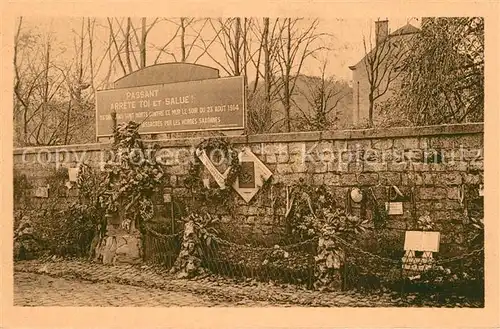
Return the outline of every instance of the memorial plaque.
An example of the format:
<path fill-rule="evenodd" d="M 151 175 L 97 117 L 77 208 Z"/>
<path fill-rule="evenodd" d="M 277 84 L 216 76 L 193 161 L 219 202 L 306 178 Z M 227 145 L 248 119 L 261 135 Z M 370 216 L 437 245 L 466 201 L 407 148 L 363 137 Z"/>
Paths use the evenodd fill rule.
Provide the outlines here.
<path fill-rule="evenodd" d="M 406 231 L 405 237 L 404 250 L 420 251 L 435 252 L 439 252 L 440 236 L 440 232 L 415 231 Z"/>
<path fill-rule="evenodd" d="M 232 186 L 239 195 L 248 203 L 258 192 L 264 184 L 272 175 L 272 173 L 259 158 L 254 155 L 247 146 L 239 155 L 240 163 L 244 172 L 247 171 L 247 174 L 244 175 L 244 181 L 240 183 L 240 176 L 238 176 Z M 244 164 L 246 163 L 251 163 L 252 165 Z M 250 184 L 250 176 L 252 181 Z"/>
<path fill-rule="evenodd" d="M 96 133 L 98 137 L 112 136 L 112 126 L 111 113 L 116 111 L 117 123 L 134 121 L 142 124 L 138 132 L 146 134 L 214 130 L 231 130 L 244 129 L 245 123 L 244 80 L 242 76 L 233 77 L 135 87 L 97 91 L 96 96 Z"/>
<path fill-rule="evenodd" d="M 68 168 L 69 181 L 72 182 L 76 182 L 78 178 L 79 168 Z"/>
<path fill-rule="evenodd" d="M 255 174 L 254 163 L 252 162 L 246 161 L 248 162 L 242 162 L 241 165 L 241 169 L 240 173 L 238 177 L 239 181 L 239 187 L 242 188 L 255 188 Z"/>
<path fill-rule="evenodd" d="M 386 205 L 386 210 L 387 210 L 389 215 L 402 215 L 403 213 L 403 203 L 401 202 L 386 202 L 385 207 Z"/>

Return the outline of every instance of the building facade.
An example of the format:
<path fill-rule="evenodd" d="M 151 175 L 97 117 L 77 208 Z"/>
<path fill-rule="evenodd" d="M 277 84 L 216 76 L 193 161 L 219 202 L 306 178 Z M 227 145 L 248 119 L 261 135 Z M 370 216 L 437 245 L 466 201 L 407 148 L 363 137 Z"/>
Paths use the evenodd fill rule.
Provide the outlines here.
<path fill-rule="evenodd" d="M 370 91 L 373 90 L 372 95 L 373 118 L 373 121 L 375 125 L 384 119 L 377 109 L 377 105 L 382 103 L 391 97 L 399 86 L 400 78 L 398 67 L 410 52 L 410 46 L 415 37 L 421 30 L 409 23 L 389 34 L 388 20 L 375 21 L 375 44 L 372 49 L 368 49 L 371 44 L 367 41 L 366 43 L 367 53 L 361 60 L 354 65 L 349 66 L 352 72 L 353 103 L 351 114 L 347 116 L 351 119 L 351 125 L 364 125 L 369 122 L 370 102 Z"/>

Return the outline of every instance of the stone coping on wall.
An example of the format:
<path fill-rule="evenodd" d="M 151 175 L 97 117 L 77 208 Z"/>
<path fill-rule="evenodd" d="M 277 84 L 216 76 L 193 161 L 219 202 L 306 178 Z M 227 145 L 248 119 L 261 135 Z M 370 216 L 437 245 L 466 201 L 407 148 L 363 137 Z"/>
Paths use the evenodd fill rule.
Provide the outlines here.
<path fill-rule="evenodd" d="M 301 142 L 327 140 L 350 140 L 367 139 L 390 138 L 399 138 L 433 136 L 446 135 L 456 135 L 484 133 L 484 123 L 468 123 L 466 124 L 458 124 L 427 126 L 413 127 L 378 128 L 351 130 L 280 133 L 234 136 L 222 136 L 234 144 L 243 144 L 293 142 Z M 36 153 L 42 151 L 55 151 L 64 148 L 65 150 L 78 151 L 99 151 L 109 149 L 110 142 L 102 143 L 81 144 L 60 146 L 50 146 L 15 148 L 13 154 L 23 154 Z M 180 138 L 165 140 L 145 140 L 146 144 L 158 144 L 161 148 L 178 147 L 188 147 L 195 146 L 205 138 L 200 137 L 194 138 Z"/>

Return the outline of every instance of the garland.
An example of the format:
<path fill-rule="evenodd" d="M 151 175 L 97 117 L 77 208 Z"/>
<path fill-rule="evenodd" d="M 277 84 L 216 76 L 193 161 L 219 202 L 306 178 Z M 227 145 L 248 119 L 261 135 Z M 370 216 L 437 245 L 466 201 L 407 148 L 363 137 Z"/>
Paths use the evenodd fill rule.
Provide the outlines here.
<path fill-rule="evenodd" d="M 211 216 L 207 213 L 193 213 L 183 219 L 184 223 L 184 227 L 181 245 L 181 249 L 173 267 L 170 273 L 177 273 L 177 278 L 191 278 L 206 272 L 202 265 L 202 260 L 210 254 L 213 254 L 216 247 L 216 241 L 212 237 L 219 234 L 218 230 L 213 226 L 218 222 L 217 218 Z"/>
<path fill-rule="evenodd" d="M 238 151 L 234 149 L 228 141 L 222 138 L 210 138 L 204 140 L 197 146 L 193 155 L 194 159 L 189 169 L 185 184 L 199 200 L 210 205 L 217 204 L 227 205 L 231 190 L 230 188 L 238 177 L 241 169 L 238 156 Z M 214 151 L 218 151 L 224 159 L 229 159 L 229 171 L 224 181 L 224 186 L 220 186 L 211 180 L 208 187 L 204 185 L 201 175 L 204 169 L 204 165 L 197 155 L 204 151 L 209 157 Z"/>
<path fill-rule="evenodd" d="M 362 238 L 364 232 L 368 231 L 371 225 L 368 220 L 350 214 L 348 210 L 340 210 L 332 201 L 334 197 L 325 186 L 310 186 L 302 179 L 292 192 L 293 208 L 286 220 L 290 226 L 292 235 L 300 239 L 317 237 L 315 261 L 315 277 L 314 288 L 321 290 L 335 287 L 340 280 L 340 274 L 339 269 L 344 265 L 345 257 L 344 246 L 338 242 L 338 238 L 352 243 Z"/>

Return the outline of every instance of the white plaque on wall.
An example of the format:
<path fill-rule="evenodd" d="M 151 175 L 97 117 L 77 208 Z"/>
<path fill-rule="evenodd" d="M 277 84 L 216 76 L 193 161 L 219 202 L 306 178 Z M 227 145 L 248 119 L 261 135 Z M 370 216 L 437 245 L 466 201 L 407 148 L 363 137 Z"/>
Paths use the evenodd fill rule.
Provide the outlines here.
<path fill-rule="evenodd" d="M 78 167 L 74 168 L 68 168 L 69 180 L 71 182 L 76 182 L 78 177 L 79 169 Z"/>
<path fill-rule="evenodd" d="M 406 231 L 405 237 L 404 250 L 421 251 L 439 252 L 440 236 L 440 232 L 415 231 Z"/>
<path fill-rule="evenodd" d="M 403 203 L 401 202 L 386 202 L 385 207 L 386 205 L 386 210 L 387 210 L 389 215 L 402 215 L 403 213 Z"/>

